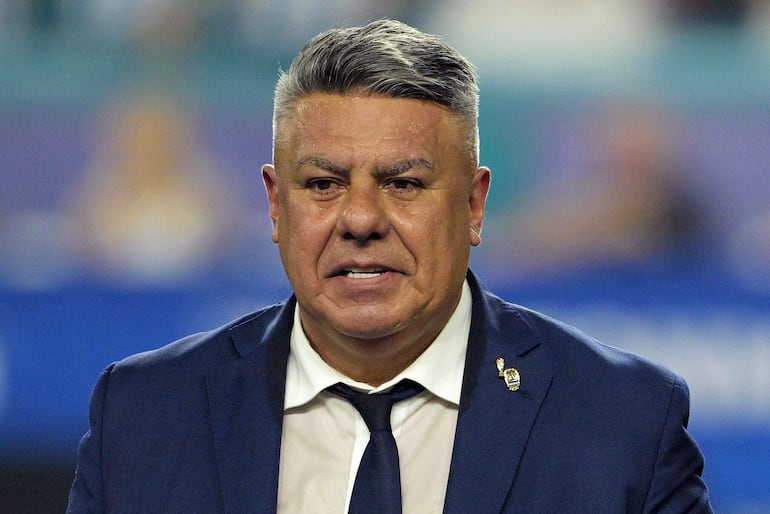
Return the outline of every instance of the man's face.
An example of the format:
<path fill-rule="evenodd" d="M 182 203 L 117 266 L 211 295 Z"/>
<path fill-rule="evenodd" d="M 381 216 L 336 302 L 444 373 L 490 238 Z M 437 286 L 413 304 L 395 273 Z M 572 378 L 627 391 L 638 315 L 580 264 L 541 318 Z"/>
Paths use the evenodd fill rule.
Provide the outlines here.
<path fill-rule="evenodd" d="M 301 308 L 303 327 L 322 357 L 327 340 L 337 338 L 373 347 L 385 340 L 397 352 L 421 345 L 420 353 L 438 333 L 457 306 L 468 263 L 470 245 L 477 245 L 489 180 L 489 170 L 476 167 L 468 147 L 468 128 L 441 106 L 424 101 L 373 96 L 343 96 L 317 93 L 301 99 L 277 130 L 274 165 L 262 168 L 273 222 L 273 241 L 279 244 L 282 261 Z"/>

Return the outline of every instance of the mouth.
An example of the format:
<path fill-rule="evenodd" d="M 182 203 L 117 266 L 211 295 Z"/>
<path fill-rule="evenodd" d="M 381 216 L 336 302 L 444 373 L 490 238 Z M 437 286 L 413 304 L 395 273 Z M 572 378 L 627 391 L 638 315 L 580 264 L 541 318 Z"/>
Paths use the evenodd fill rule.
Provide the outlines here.
<path fill-rule="evenodd" d="M 355 278 L 359 279 L 364 278 L 373 278 L 378 277 L 384 273 L 388 273 L 388 270 L 384 268 L 347 268 L 342 270 L 342 275 L 343 275 L 349 278 Z"/>
<path fill-rule="evenodd" d="M 385 268 L 375 267 L 365 268 L 351 267 L 349 268 L 343 268 L 338 275 L 353 279 L 369 279 L 378 277 L 391 270 Z"/>

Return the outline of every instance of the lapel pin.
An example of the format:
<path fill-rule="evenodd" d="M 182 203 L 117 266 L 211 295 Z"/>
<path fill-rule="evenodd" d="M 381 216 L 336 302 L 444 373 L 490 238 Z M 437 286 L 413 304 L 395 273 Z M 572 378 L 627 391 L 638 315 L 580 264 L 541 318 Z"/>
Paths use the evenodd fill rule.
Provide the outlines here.
<path fill-rule="evenodd" d="M 513 368 L 505 368 L 505 362 L 503 358 L 496 358 L 496 364 L 498 371 L 498 376 L 503 379 L 508 389 L 512 391 L 518 391 L 521 382 L 520 375 L 517 369 Z"/>

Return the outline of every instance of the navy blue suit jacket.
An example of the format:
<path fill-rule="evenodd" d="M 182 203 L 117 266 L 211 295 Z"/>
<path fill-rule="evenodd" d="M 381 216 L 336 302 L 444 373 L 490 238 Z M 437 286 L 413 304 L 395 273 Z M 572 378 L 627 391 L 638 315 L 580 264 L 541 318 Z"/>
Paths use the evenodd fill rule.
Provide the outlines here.
<path fill-rule="evenodd" d="M 458 421 L 445 504 L 445 513 L 572 513 L 711 512 L 706 488 L 701 479 L 702 455 L 686 430 L 690 398 L 685 381 L 667 370 L 628 353 L 600 344 L 565 324 L 492 296 L 468 273 L 474 306 Z M 91 403 L 90 429 L 81 442 L 76 476 L 70 496 L 69 512 L 268 513 L 276 511 L 285 376 L 295 299 L 256 312 L 214 332 L 194 335 L 155 351 L 132 356 L 107 368 L 98 380 Z M 495 361 L 500 357 L 521 373 L 521 389 L 510 392 L 498 375 Z"/>

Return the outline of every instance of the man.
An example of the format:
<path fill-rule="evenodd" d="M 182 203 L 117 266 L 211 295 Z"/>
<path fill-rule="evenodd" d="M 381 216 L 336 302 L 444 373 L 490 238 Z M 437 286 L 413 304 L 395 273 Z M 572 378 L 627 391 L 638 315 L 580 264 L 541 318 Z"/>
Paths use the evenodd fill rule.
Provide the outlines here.
<path fill-rule="evenodd" d="M 159 350 L 134 356 L 108 367 L 99 380 L 91 402 L 91 428 L 81 442 L 78 469 L 70 497 L 70 512 L 375 512 L 392 480 L 380 478 L 383 466 L 369 467 L 370 449 L 396 438 L 395 495 L 397 506 L 383 511 L 469 513 L 526 512 L 711 512 L 701 474 L 703 458 L 686 431 L 689 401 L 686 383 L 670 372 L 637 357 L 597 343 L 568 326 L 494 297 L 468 269 L 469 247 L 478 245 L 491 171 L 478 165 L 477 88 L 474 67 L 442 41 L 394 21 L 378 21 L 364 27 L 330 31 L 311 39 L 276 85 L 273 164 L 262 167 L 274 234 L 294 296 L 209 333 L 191 336 Z M 388 414 L 391 427 L 373 427 L 360 404 L 420 384 Z"/>

